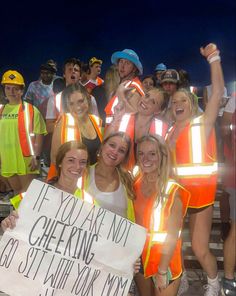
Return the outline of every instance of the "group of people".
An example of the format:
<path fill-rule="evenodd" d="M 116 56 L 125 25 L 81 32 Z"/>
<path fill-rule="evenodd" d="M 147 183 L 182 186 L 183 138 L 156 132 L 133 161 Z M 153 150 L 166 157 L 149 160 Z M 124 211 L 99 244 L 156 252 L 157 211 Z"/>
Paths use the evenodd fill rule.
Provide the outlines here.
<path fill-rule="evenodd" d="M 67 60 L 64 67 L 64 83 L 61 89 L 47 100 L 47 107 L 44 114 L 26 100 L 23 100 L 24 80 L 20 73 L 10 70 L 3 74 L 2 82 L 7 102 L 0 110 L 0 134 L 2 135 L 0 144 L 1 182 L 10 186 L 16 195 L 11 202 L 17 207 L 20 202 L 22 192 L 26 191 L 32 179 L 37 177 L 44 138 L 47 133 L 51 133 L 50 150 L 50 166 L 47 182 L 77 197 L 96 204 L 141 225 L 147 229 L 147 237 L 141 257 L 141 269 L 133 276 L 140 296 L 180 295 L 181 278 L 184 272 L 181 244 L 181 233 L 185 215 L 188 213 L 192 247 L 194 253 L 207 275 L 207 283 L 204 296 L 218 296 L 221 288 L 218 277 L 216 259 L 209 250 L 209 241 L 217 182 L 217 165 L 216 144 L 214 128 L 224 89 L 224 82 L 221 65 L 220 53 L 215 44 L 210 43 L 200 50 L 201 55 L 207 60 L 210 66 L 212 91 L 204 111 L 200 110 L 196 97 L 184 84 L 178 85 L 179 73 L 172 69 L 166 69 L 164 64 L 159 64 L 156 68 L 156 78 L 146 77 L 141 84 L 139 77 L 144 71 L 138 56 L 132 49 L 115 52 L 111 57 L 112 65 L 103 82 L 99 77 L 102 61 L 96 58 L 90 60 L 88 69 L 75 59 Z M 235 292 L 234 267 L 232 258 L 227 263 L 230 267 L 225 275 L 222 290 L 225 296 Z M 0 223 L 4 231 L 8 228 L 14 228 L 19 215 L 14 211 Z M 234 220 L 227 249 L 235 243 L 235 220 Z M 50 62 L 42 68 L 44 72 L 51 67 L 55 74 L 55 65 Z M 98 105 L 105 106 L 102 118 L 99 116 Z M 80 71 L 83 67 L 86 75 L 80 79 Z M 230 193 L 235 199 L 235 186 Z M 227 130 L 229 139 L 232 131 Z M 108 104 L 101 103 L 105 99 Z"/>

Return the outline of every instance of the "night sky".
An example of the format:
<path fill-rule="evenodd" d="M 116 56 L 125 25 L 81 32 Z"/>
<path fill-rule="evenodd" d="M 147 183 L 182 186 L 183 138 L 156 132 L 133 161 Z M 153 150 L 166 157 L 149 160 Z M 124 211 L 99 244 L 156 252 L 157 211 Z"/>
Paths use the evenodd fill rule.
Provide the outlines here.
<path fill-rule="evenodd" d="M 199 54 L 199 47 L 210 42 L 216 43 L 221 50 L 222 62 L 226 83 L 236 79 L 236 1 L 223 1 L 219 0 L 211 1 L 186 2 L 178 1 L 135 1 L 105 2 L 77 1 L 73 2 L 67 1 L 19 1 L 15 3 L 8 1 L 1 4 L 0 65 L 0 73 L 8 69 L 17 69 L 25 76 L 27 84 L 33 80 L 37 80 L 40 64 L 51 58 L 57 60 L 60 75 L 63 61 L 70 57 L 77 57 L 83 61 L 87 61 L 90 57 L 95 56 L 103 60 L 103 75 L 110 64 L 111 54 L 115 51 L 130 48 L 137 52 L 143 65 L 145 75 L 152 73 L 156 63 L 164 62 L 170 68 L 184 69 L 189 72 L 193 85 L 206 85 L 209 81 L 209 68 L 206 62 Z"/>

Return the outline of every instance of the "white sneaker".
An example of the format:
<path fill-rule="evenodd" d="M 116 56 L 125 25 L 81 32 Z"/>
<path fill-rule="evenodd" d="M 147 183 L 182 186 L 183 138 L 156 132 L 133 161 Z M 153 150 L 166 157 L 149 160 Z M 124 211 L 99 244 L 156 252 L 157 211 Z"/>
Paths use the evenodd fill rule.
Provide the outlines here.
<path fill-rule="evenodd" d="M 189 285 L 187 276 L 187 272 L 185 270 L 182 275 L 180 284 L 179 289 L 177 295 L 178 296 L 180 296 L 184 294 L 189 289 Z"/>
<path fill-rule="evenodd" d="M 219 296 L 220 294 L 220 284 L 218 284 L 215 286 L 208 284 L 204 285 L 203 287 L 205 291 L 204 296 Z"/>

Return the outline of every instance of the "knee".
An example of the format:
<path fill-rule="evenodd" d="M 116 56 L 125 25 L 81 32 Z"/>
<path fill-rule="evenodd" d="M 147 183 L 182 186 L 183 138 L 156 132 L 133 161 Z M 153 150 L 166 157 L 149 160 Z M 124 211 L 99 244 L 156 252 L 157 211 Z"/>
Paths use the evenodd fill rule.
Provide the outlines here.
<path fill-rule="evenodd" d="M 209 249 L 208 245 L 202 245 L 198 242 L 195 241 L 195 243 L 193 240 L 192 245 L 192 249 L 194 253 L 198 260 L 204 260 L 204 259 L 207 255 L 209 253 Z"/>

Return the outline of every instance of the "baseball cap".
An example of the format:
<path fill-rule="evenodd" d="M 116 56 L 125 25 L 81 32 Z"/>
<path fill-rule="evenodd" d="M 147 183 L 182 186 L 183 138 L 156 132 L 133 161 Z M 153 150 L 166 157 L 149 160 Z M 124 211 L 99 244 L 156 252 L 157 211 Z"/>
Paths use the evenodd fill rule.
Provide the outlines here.
<path fill-rule="evenodd" d="M 177 71 L 173 69 L 169 69 L 165 71 L 164 71 L 161 76 L 161 84 L 165 82 L 172 82 L 177 84 L 179 81 L 179 75 Z"/>
<path fill-rule="evenodd" d="M 89 66 L 91 66 L 95 63 L 97 63 L 101 65 L 103 62 L 102 60 L 95 58 L 97 57 L 92 57 L 89 61 Z"/>

